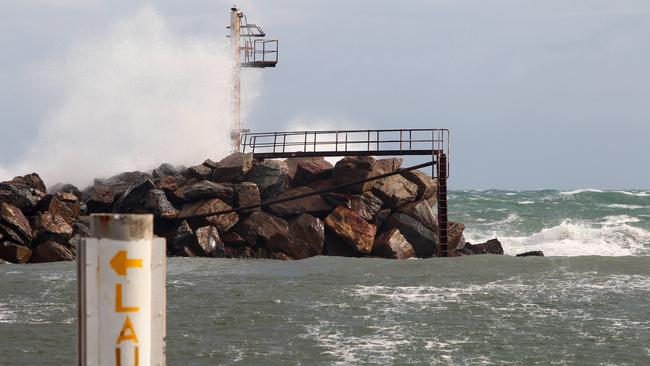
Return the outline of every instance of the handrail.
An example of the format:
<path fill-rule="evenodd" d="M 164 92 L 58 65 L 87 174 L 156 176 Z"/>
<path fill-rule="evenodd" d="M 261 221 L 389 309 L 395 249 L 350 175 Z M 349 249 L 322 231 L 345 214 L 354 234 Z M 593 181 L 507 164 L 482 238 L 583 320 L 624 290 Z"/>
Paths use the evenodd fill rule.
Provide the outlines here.
<path fill-rule="evenodd" d="M 242 134 L 241 145 L 243 153 L 252 153 L 255 158 L 276 158 L 359 155 L 371 156 L 412 155 L 431 155 L 433 160 L 438 161 L 442 153 L 446 156 L 447 165 L 446 174 L 449 175 L 449 129 L 433 129 L 417 128 L 415 129 L 380 129 L 346 130 L 296 131 L 249 133 Z"/>

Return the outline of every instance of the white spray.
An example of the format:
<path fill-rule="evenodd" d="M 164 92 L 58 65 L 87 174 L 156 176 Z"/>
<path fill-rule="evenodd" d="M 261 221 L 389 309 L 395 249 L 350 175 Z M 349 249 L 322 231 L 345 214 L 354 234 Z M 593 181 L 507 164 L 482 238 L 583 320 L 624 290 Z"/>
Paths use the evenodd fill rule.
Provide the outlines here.
<path fill-rule="evenodd" d="M 134 16 L 118 22 L 111 27 L 108 33 L 75 48 L 57 71 L 62 102 L 43 122 L 39 129 L 33 146 L 21 162 L 0 173 L 3 179 L 34 171 L 40 173 L 47 183 L 68 182 L 83 186 L 91 182 L 92 177 L 108 176 L 122 171 L 151 169 L 161 162 L 176 164 L 198 164 L 206 158 L 218 159 L 226 155 L 230 148 L 229 133 L 232 123 L 230 102 L 232 65 L 226 40 L 200 39 L 176 35 L 168 29 L 163 18 L 151 8 L 144 8 Z M 256 89 L 249 84 L 256 83 L 257 78 L 247 80 L 249 89 Z"/>

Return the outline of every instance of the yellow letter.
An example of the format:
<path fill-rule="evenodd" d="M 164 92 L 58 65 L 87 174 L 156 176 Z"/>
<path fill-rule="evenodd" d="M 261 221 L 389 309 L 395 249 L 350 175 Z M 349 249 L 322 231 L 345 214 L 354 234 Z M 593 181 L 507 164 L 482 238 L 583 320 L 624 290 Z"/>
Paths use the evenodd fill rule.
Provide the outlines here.
<path fill-rule="evenodd" d="M 116 286 L 116 296 L 115 311 L 118 312 L 137 312 L 139 311 L 139 307 L 124 307 L 122 301 L 122 284 L 117 283 Z"/>
<path fill-rule="evenodd" d="M 138 344 L 138 339 L 132 324 L 128 316 L 126 318 L 122 329 L 116 343 L 119 345 L 122 342 L 127 340 L 131 340 L 136 344 Z M 128 330 L 129 334 L 126 334 Z"/>
<path fill-rule="evenodd" d="M 115 351 L 116 357 L 116 366 L 121 366 L 121 349 L 116 347 Z M 138 366 L 139 364 L 139 350 L 137 346 L 135 346 L 134 349 L 134 366 Z"/>

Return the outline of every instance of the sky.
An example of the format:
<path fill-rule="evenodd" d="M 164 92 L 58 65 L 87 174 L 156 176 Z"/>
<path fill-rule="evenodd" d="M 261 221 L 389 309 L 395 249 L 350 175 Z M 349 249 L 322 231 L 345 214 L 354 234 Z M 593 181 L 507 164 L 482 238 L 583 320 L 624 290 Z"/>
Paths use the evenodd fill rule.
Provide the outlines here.
<path fill-rule="evenodd" d="M 347 128 L 447 128 L 451 130 L 451 189 L 540 189 L 547 188 L 650 189 L 650 153 L 647 149 L 650 132 L 650 48 L 650 3 L 646 0 L 454 0 L 364 1 L 248 0 L 237 3 L 251 22 L 261 24 L 269 37 L 280 39 L 279 65 L 274 69 L 243 71 L 245 125 L 254 131 Z M 117 0 L 23 0 L 0 2 L 0 123 L 2 130 L 1 178 L 43 169 L 52 180 L 65 180 L 66 175 L 79 184 L 90 177 L 160 162 L 183 163 L 223 155 L 224 143 L 216 137 L 229 123 L 223 112 L 228 88 L 225 37 L 231 3 L 219 0 L 151 1 Z"/>

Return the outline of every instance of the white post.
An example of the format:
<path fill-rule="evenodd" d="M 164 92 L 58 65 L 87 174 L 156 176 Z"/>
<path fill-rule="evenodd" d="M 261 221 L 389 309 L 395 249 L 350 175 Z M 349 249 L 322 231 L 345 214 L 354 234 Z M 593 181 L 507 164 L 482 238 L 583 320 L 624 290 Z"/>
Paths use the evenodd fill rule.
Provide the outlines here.
<path fill-rule="evenodd" d="M 241 20 L 243 13 L 234 6 L 231 10 L 231 20 L 230 24 L 231 38 L 230 36 L 232 50 L 233 62 L 233 94 L 232 99 L 233 121 L 233 129 L 231 133 L 232 145 L 233 152 L 238 152 L 240 148 L 242 126 L 241 119 L 241 56 L 240 47 L 241 25 Z"/>
<path fill-rule="evenodd" d="M 165 285 L 166 263 L 166 250 L 165 239 L 153 239 L 153 215 L 96 214 L 91 216 L 90 229 L 91 237 L 82 242 L 78 249 L 77 275 L 78 279 L 78 366 L 92 365 L 101 366 L 165 366 L 165 318 L 166 296 Z"/>

